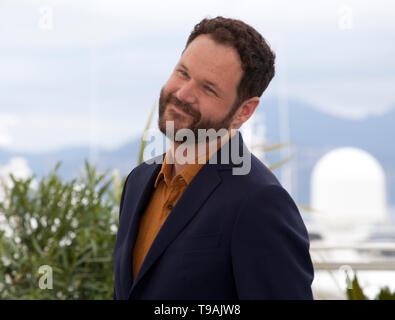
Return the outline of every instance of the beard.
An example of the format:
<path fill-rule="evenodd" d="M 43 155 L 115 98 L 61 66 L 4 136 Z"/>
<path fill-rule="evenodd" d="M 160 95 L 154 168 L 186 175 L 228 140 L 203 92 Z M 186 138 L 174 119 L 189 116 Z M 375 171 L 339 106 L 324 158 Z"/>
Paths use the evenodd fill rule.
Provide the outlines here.
<path fill-rule="evenodd" d="M 233 105 L 229 113 L 219 121 L 214 121 L 202 118 L 200 111 L 192 108 L 191 104 L 181 101 L 171 93 L 167 93 L 163 87 L 160 92 L 159 105 L 159 115 L 158 124 L 160 131 L 173 141 L 174 141 L 177 134 L 180 130 L 187 129 L 191 130 L 195 138 L 195 142 L 201 142 L 198 133 L 200 129 L 208 130 L 213 129 L 216 131 L 223 129 L 228 130 L 232 121 L 232 119 L 237 109 L 237 105 Z M 166 129 L 166 120 L 170 121 L 173 120 L 174 126 L 174 135 L 168 136 Z M 169 104 L 175 105 L 187 114 L 187 116 L 179 113 L 171 109 L 168 110 Z M 166 110 L 168 115 L 171 115 L 172 119 L 166 119 L 164 117 Z M 187 136 L 183 135 L 181 142 L 187 142 Z"/>

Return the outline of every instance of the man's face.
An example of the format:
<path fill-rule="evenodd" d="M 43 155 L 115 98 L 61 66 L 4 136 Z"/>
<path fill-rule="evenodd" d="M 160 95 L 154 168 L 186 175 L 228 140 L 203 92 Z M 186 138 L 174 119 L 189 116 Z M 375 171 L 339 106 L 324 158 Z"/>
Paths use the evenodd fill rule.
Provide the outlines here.
<path fill-rule="evenodd" d="M 209 35 L 203 34 L 194 39 L 189 45 L 182 55 L 169 79 L 161 90 L 159 102 L 159 128 L 166 135 L 166 121 L 174 121 L 174 130 L 176 134 L 178 130 L 185 128 L 191 129 L 197 138 L 197 129 L 213 129 L 218 130 L 222 128 L 229 129 L 235 111 L 234 106 L 237 96 L 237 87 L 243 73 L 239 56 L 235 48 L 215 43 Z"/>

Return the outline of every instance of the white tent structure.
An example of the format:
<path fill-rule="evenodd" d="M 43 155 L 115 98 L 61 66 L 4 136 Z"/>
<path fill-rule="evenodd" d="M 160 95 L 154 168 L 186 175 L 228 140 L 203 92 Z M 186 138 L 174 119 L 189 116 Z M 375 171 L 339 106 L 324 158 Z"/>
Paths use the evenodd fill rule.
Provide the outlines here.
<path fill-rule="evenodd" d="M 306 226 L 310 232 L 313 228 L 321 234 L 321 240 L 311 242 L 310 250 L 315 267 L 315 277 L 312 288 L 316 299 L 345 299 L 346 285 L 346 270 L 349 275 L 356 272 L 362 287 L 369 298 L 373 299 L 380 289 L 387 286 L 395 290 L 395 260 L 389 257 L 382 256 L 382 251 L 395 252 L 395 245 L 390 242 L 373 242 L 370 237 L 375 226 L 388 221 L 385 173 L 379 162 L 371 155 L 365 151 L 354 147 L 342 147 L 331 151 L 326 154 L 318 161 L 313 170 L 311 180 L 311 207 L 317 211 L 313 213 L 312 224 Z"/>
<path fill-rule="evenodd" d="M 363 236 L 363 231 L 367 232 L 367 228 L 373 224 L 385 221 L 387 217 L 386 190 L 385 173 L 379 162 L 375 158 L 365 151 L 354 147 L 342 147 L 329 152 L 322 157 L 314 167 L 311 179 L 311 207 L 317 211 L 315 216 L 318 224 L 320 224 L 327 236 L 336 234 L 351 237 Z"/>

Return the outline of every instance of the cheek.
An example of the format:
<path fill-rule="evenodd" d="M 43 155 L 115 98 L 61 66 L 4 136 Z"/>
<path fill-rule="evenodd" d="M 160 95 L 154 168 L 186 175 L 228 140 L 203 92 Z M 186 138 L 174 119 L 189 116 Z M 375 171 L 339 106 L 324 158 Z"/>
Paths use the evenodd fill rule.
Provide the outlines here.
<path fill-rule="evenodd" d="M 174 75 L 174 73 L 168 80 L 165 85 L 164 87 L 167 92 L 169 93 L 173 93 L 177 90 L 179 86 L 178 81 Z"/>
<path fill-rule="evenodd" d="M 202 115 L 204 118 L 213 120 L 216 119 L 221 119 L 226 113 L 227 115 L 227 110 L 225 105 L 217 101 L 213 101 L 213 99 L 201 99 L 200 104 L 200 111 Z"/>

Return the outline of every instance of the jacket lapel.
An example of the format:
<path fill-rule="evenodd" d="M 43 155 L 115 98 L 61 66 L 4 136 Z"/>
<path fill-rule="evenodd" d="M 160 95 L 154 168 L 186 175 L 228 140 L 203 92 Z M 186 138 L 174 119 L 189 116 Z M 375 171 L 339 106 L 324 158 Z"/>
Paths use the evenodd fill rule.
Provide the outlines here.
<path fill-rule="evenodd" d="M 150 198 L 152 192 L 155 179 L 161 168 L 161 164 L 153 164 L 147 165 L 147 168 L 135 183 L 141 187 L 136 189 L 140 191 L 133 194 L 127 194 L 130 199 L 124 206 L 124 207 L 131 211 L 127 229 L 126 238 L 122 245 L 121 253 L 120 257 L 122 261 L 121 262 L 120 279 L 122 279 L 120 284 L 122 288 L 122 292 L 127 296 L 131 288 L 133 282 L 132 271 L 132 254 L 134 245 L 137 235 L 140 219 L 144 209 Z M 158 156 L 163 158 L 165 154 Z"/>

